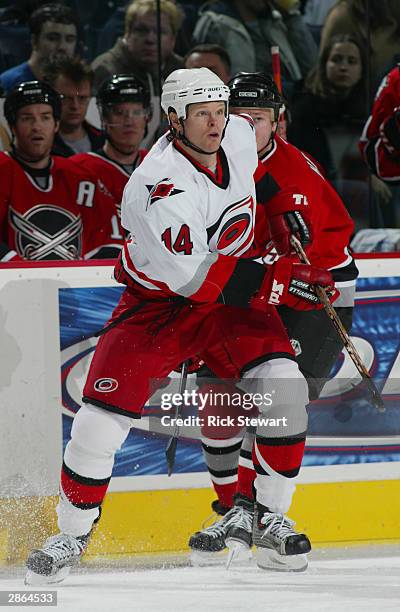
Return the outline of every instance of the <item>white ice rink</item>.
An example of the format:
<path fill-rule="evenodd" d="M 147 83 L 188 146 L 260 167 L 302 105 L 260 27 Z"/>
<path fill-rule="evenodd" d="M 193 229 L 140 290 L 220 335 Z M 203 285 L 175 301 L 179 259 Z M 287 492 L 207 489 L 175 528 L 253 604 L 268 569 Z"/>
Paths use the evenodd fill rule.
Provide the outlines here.
<path fill-rule="evenodd" d="M 33 606 L 33 610 L 56 610 L 60 612 L 215 612 L 259 612 L 373 612 L 400 611 L 400 547 L 391 546 L 383 551 L 376 547 L 364 548 L 360 552 L 353 549 L 338 551 L 316 551 L 307 572 L 287 574 L 261 571 L 252 565 L 237 567 L 228 572 L 222 567 L 195 568 L 182 566 L 164 569 L 139 569 L 127 568 L 116 570 L 101 568 L 92 569 L 84 568 L 77 570 L 61 585 L 53 585 L 52 590 L 58 590 L 58 607 Z M 0 590 L 24 590 L 22 569 L 8 570 L 0 570 Z M 27 607 L 13 606 L 14 610 L 27 611 Z"/>

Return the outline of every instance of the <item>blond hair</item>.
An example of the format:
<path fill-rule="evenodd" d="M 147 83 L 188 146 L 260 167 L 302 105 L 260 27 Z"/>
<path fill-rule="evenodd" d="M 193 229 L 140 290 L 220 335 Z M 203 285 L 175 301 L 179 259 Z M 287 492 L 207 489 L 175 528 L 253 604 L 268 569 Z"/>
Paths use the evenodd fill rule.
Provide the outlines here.
<path fill-rule="evenodd" d="M 157 4 L 156 0 L 133 0 L 127 8 L 125 15 L 125 35 L 128 35 L 131 31 L 133 23 L 139 18 L 150 13 L 157 13 Z M 173 0 L 160 0 L 160 7 L 161 13 L 167 15 L 174 35 L 176 35 L 182 23 L 184 15 L 181 9 L 175 4 Z"/>

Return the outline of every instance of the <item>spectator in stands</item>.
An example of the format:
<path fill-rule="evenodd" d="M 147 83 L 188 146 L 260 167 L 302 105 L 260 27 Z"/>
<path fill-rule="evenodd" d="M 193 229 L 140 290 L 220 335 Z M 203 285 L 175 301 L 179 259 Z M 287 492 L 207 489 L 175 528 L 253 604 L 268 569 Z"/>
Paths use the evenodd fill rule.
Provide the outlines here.
<path fill-rule="evenodd" d="M 158 95 L 158 57 L 157 34 L 157 0 L 134 0 L 127 8 L 125 16 L 125 32 L 123 37 L 118 39 L 114 46 L 108 51 L 95 58 L 92 65 L 95 74 L 94 79 L 94 87 L 96 91 L 105 79 L 115 74 L 121 73 L 131 73 L 145 81 L 149 81 L 152 94 Z M 161 47 L 162 73 L 163 79 L 174 70 L 183 67 L 183 59 L 174 53 L 174 49 L 177 33 L 182 21 L 182 12 L 172 0 L 161 0 Z"/>
<path fill-rule="evenodd" d="M 185 68 L 198 68 L 205 67 L 211 70 L 220 77 L 223 82 L 227 84 L 231 77 L 231 64 L 229 55 L 225 49 L 219 45 L 215 44 L 200 44 L 190 49 L 184 59 Z"/>
<path fill-rule="evenodd" d="M 323 49 L 317 66 L 308 76 L 303 90 L 293 97 L 291 107 L 291 123 L 288 129 L 288 137 L 289 141 L 312 156 L 325 171 L 327 178 L 333 181 L 339 193 L 353 215 L 360 218 L 366 215 L 368 196 L 368 174 L 361 158 L 358 148 L 358 143 L 368 111 L 366 101 L 366 56 L 358 42 L 347 35 L 340 35 L 334 37 Z"/>
<path fill-rule="evenodd" d="M 366 123 L 360 142 L 360 149 L 367 164 L 373 175 L 384 181 L 391 191 L 392 197 L 390 205 L 382 208 L 384 223 L 386 227 L 395 227 L 400 221 L 400 136 L 400 66 L 398 65 L 385 77 L 378 91 L 371 114 Z M 396 211 L 399 216 L 396 220 Z"/>
<path fill-rule="evenodd" d="M 10 137 L 8 132 L 6 128 L 3 124 L 4 123 L 0 123 L 0 151 L 5 150 L 9 150 L 10 146 Z M 0 98 L 3 97 L 4 93 L 0 86 Z"/>
<path fill-rule="evenodd" d="M 91 96 L 91 90 L 93 79 L 93 70 L 80 58 L 65 57 L 48 65 L 44 78 L 62 97 L 62 109 L 59 130 L 56 135 L 54 142 L 52 153 L 66 157 L 79 153 L 98 150 L 104 144 L 104 138 L 101 130 L 92 125 L 85 119 Z"/>
<path fill-rule="evenodd" d="M 288 136 L 291 142 L 314 157 L 324 169 L 327 176 L 330 180 L 336 179 L 339 173 L 340 159 L 335 158 L 338 147 L 335 138 L 347 139 L 339 148 L 343 151 L 355 150 L 353 145 L 360 131 L 367 114 L 366 101 L 366 83 L 365 79 L 366 67 L 366 58 L 358 43 L 347 35 L 334 37 L 322 52 L 318 64 L 310 73 L 305 81 L 303 89 L 293 97 L 291 108 L 292 120 L 288 132 Z"/>
<path fill-rule="evenodd" d="M 151 116 L 150 94 L 148 89 L 144 83 L 132 75 L 114 75 L 104 82 L 97 95 L 97 102 L 106 140 L 104 146 L 95 153 L 85 153 L 74 156 L 71 160 L 101 177 L 104 184 L 113 197 L 118 206 L 121 204 L 123 190 L 130 176 L 146 155 L 147 151 L 139 147 L 145 135 L 147 124 Z M 115 217 L 115 235 L 118 230 L 118 221 Z"/>
<path fill-rule="evenodd" d="M 10 148 L 11 143 L 9 134 L 5 126 L 1 123 L 0 124 L 0 151 L 7 150 L 11 149 Z"/>
<path fill-rule="evenodd" d="M 331 8 L 336 2 L 336 0 L 305 0 L 304 11 L 304 20 L 310 29 L 313 36 L 318 45 L 320 44 L 321 31 L 328 13 Z"/>
<path fill-rule="evenodd" d="M 75 16 L 69 8 L 60 4 L 47 4 L 40 7 L 33 12 L 30 19 L 30 23 L 32 50 L 31 56 L 27 61 L 7 70 L 0 75 L 0 84 L 3 88 L 7 92 L 20 83 L 37 79 L 42 80 L 46 64 L 60 57 L 72 57 L 76 52 L 78 26 Z"/>
<path fill-rule="evenodd" d="M 233 74 L 243 71 L 247 72 L 262 71 L 272 73 L 271 46 L 278 45 L 280 50 L 282 72 L 286 97 L 290 96 L 293 83 L 306 76 L 317 60 L 317 48 L 312 36 L 305 23 L 299 9 L 299 2 L 295 0 L 231 0 L 211 0 L 200 9 L 200 15 L 193 34 L 193 39 L 196 44 L 205 43 L 215 43 L 224 47 L 230 56 Z"/>
<path fill-rule="evenodd" d="M 0 153 L 0 261 L 10 261 L 14 259 L 43 260 L 64 260 L 68 261 L 84 258 L 117 256 L 122 242 L 112 236 L 112 217 L 115 213 L 116 205 L 110 194 L 105 190 L 103 184 L 86 169 L 82 169 L 68 159 L 51 155 L 53 140 L 58 127 L 61 114 L 61 99 L 58 93 L 45 83 L 37 81 L 21 83 L 7 95 L 4 110 L 13 138 L 13 147 L 10 153 Z"/>
<path fill-rule="evenodd" d="M 103 29 L 105 25 L 120 9 L 123 14 L 127 0 L 64 0 L 69 5 L 76 15 L 78 20 L 81 25 L 81 34 L 83 45 L 83 55 L 86 60 L 91 62 L 95 56 L 111 47 L 114 43 L 117 37 L 108 46 L 103 47 L 104 41 Z"/>
<path fill-rule="evenodd" d="M 393 66 L 394 56 L 400 53 L 400 0 L 369 0 L 369 27 L 367 23 L 367 10 L 365 0 L 337 0 L 327 16 L 321 35 L 321 53 L 334 35 L 341 34 L 347 34 L 357 41 L 364 50 L 370 49 L 369 60 L 371 75 L 371 93 L 373 94 L 385 73 Z"/>

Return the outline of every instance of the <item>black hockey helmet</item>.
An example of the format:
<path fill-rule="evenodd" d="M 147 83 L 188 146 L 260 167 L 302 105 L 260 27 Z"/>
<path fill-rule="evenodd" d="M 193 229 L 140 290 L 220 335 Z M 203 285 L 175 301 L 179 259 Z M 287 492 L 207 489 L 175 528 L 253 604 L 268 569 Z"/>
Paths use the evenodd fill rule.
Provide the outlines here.
<path fill-rule="evenodd" d="M 61 114 L 61 97 L 54 89 L 44 82 L 38 81 L 27 81 L 18 85 L 11 90 L 6 97 L 4 105 L 4 114 L 9 125 L 13 126 L 16 122 L 18 110 L 29 105 L 38 104 L 49 104 L 53 110 L 53 116 L 56 121 L 60 120 Z"/>
<path fill-rule="evenodd" d="M 138 102 L 143 104 L 144 108 L 148 108 L 150 113 L 151 106 L 150 101 L 150 93 L 148 88 L 143 81 L 132 74 L 115 74 L 102 83 L 96 97 L 96 101 L 101 113 L 106 112 L 108 107 L 118 103 L 131 102 Z"/>
<path fill-rule="evenodd" d="M 239 107 L 272 108 L 274 112 L 274 120 L 278 121 L 279 117 L 279 113 L 284 103 L 284 99 L 280 94 L 272 77 L 262 72 L 254 72 L 252 73 L 240 72 L 231 79 L 228 84 L 230 91 L 230 105 L 233 107 Z"/>

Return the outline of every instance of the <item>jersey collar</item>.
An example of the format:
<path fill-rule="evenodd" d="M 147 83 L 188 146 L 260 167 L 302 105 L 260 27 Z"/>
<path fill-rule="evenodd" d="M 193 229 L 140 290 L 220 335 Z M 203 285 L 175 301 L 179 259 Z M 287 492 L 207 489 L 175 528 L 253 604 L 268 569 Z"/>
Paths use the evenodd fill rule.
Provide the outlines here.
<path fill-rule="evenodd" d="M 277 146 L 275 139 L 274 138 L 272 149 L 264 154 L 260 159 L 261 162 L 265 162 L 266 161 L 276 152 Z"/>
<path fill-rule="evenodd" d="M 220 147 L 217 153 L 217 165 L 215 174 L 210 170 L 201 164 L 182 148 L 180 144 L 174 139 L 173 145 L 177 151 L 181 154 L 200 172 L 206 175 L 209 180 L 222 189 L 226 189 L 229 184 L 230 175 L 228 162 L 224 151 L 222 147 Z"/>

